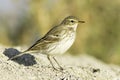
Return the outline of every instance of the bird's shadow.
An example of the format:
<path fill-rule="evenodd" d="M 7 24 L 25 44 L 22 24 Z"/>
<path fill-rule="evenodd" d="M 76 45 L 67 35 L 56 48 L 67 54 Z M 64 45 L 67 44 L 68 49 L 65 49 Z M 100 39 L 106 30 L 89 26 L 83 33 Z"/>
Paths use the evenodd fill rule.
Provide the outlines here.
<path fill-rule="evenodd" d="M 12 59 L 12 61 L 17 62 L 19 64 L 23 64 L 25 66 L 31 66 L 37 63 L 34 56 L 27 53 L 25 54 L 24 54 L 14 59 Z M 12 48 L 7 48 L 9 49 L 5 49 L 3 53 L 3 54 L 9 58 L 11 58 L 21 53 L 21 52 L 16 49 Z M 9 61 L 9 60 L 8 59 L 8 61 Z"/>

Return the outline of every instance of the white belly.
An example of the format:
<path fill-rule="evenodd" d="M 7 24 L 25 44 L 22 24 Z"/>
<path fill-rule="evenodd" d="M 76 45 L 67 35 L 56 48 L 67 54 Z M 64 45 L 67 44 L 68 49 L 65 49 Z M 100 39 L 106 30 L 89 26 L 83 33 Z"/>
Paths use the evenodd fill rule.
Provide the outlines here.
<path fill-rule="evenodd" d="M 50 50 L 48 54 L 55 54 L 53 55 L 58 54 L 62 54 L 66 52 L 72 45 L 75 39 L 75 34 L 72 34 L 72 36 L 68 38 L 66 38 L 63 40 L 57 43 L 54 43 L 57 45 L 52 49 Z M 51 46 L 51 48 L 52 48 L 52 47 Z"/>

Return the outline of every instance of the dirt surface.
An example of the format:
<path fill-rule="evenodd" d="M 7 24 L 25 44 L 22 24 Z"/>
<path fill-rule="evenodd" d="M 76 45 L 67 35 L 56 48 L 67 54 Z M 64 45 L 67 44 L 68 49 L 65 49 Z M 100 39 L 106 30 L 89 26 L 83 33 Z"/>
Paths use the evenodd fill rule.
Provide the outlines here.
<path fill-rule="evenodd" d="M 15 47 L 18 49 L 12 48 L 7 48 L 6 50 L 4 46 L 0 46 L 0 80 L 120 80 L 120 67 L 115 65 L 110 64 L 106 64 L 101 61 L 98 60 L 93 57 L 87 55 L 83 55 L 75 57 L 74 57 L 70 55 L 57 56 L 56 59 L 59 61 L 60 65 L 65 69 L 63 70 L 54 70 L 50 64 L 46 56 L 47 55 L 37 54 L 25 54 L 20 57 L 16 58 L 18 59 L 10 60 L 8 62 L 8 58 L 13 56 L 19 53 L 19 47 Z M 58 67 L 55 63 L 56 68 L 58 68 Z"/>

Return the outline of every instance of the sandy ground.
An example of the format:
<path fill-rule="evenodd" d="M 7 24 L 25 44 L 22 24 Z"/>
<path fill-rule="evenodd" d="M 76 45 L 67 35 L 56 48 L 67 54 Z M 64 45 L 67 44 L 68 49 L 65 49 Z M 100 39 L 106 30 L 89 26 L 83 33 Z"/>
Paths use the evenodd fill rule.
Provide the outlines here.
<path fill-rule="evenodd" d="M 50 64 L 46 56 L 47 55 L 37 54 L 25 54 L 18 58 L 14 60 L 9 60 L 8 62 L 8 58 L 14 56 L 14 55 L 19 53 L 20 52 L 16 50 L 18 49 L 12 48 L 7 48 L 6 50 L 4 46 L 0 46 L 0 80 L 120 80 L 120 67 L 116 65 L 111 64 L 107 64 L 103 62 L 98 60 L 93 57 L 86 55 L 77 56 L 77 57 L 69 55 L 58 56 L 55 58 L 59 61 L 60 65 L 65 69 L 63 70 L 54 70 Z M 54 66 L 55 65 L 57 69 L 58 67 L 54 62 Z M 16 48 L 18 48 L 17 46 Z"/>

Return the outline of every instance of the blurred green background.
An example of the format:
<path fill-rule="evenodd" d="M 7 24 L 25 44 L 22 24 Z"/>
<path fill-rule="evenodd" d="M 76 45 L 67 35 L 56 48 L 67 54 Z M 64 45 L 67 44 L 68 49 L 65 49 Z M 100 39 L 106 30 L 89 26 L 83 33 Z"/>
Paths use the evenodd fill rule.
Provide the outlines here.
<path fill-rule="evenodd" d="M 69 51 L 71 54 L 76 55 L 86 53 L 92 55 L 106 62 L 111 63 L 120 64 L 120 13 L 120 0 L 69 0 L 0 0 L 0 44 L 10 46 L 21 46 L 25 45 L 29 47 L 29 46 L 45 34 L 49 29 L 58 24 L 67 16 L 72 15 L 77 17 L 82 20 L 83 20 L 87 23 L 83 24 L 80 24 L 77 30 L 77 35 L 76 40 L 74 44 Z"/>

